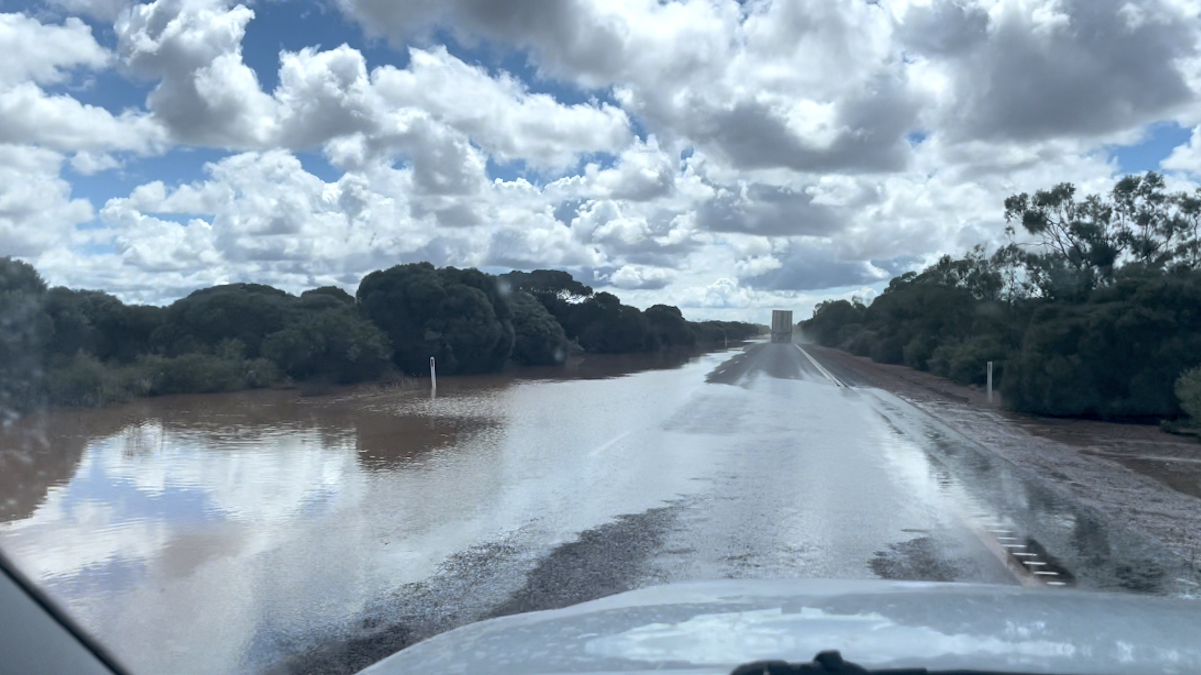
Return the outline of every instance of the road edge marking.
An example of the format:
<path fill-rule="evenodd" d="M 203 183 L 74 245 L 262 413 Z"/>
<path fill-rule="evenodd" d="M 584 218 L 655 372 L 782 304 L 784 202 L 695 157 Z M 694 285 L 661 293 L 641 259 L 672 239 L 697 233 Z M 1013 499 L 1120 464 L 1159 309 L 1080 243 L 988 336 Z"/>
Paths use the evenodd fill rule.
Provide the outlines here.
<path fill-rule="evenodd" d="M 631 431 L 627 430 L 590 452 L 590 457 L 596 457 L 630 435 Z"/>
<path fill-rule="evenodd" d="M 793 346 L 797 348 L 822 374 L 833 382 L 839 387 L 846 387 L 847 385 L 838 378 L 833 375 L 805 350 L 798 344 L 793 343 Z"/>

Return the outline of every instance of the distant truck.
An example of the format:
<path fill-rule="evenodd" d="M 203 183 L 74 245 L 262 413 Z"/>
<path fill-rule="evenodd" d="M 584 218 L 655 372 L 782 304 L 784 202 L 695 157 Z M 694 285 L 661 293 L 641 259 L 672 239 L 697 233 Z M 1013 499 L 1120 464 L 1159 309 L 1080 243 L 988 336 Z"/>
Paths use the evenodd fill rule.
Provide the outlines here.
<path fill-rule="evenodd" d="M 771 341 L 774 343 L 788 343 L 792 342 L 793 336 L 793 328 L 792 311 L 784 310 L 773 310 L 771 329 Z"/>

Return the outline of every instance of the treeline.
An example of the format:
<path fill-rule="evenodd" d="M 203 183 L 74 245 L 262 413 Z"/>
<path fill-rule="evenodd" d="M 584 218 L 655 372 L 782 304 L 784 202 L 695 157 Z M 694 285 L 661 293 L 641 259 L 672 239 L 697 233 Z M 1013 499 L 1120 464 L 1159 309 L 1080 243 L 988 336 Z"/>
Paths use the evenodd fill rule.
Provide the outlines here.
<path fill-rule="evenodd" d="M 1201 412 L 1201 370 L 1182 379 L 1183 373 L 1201 364 L 1201 191 L 1169 193 L 1159 173 L 1121 178 L 1108 194 L 1078 197 L 1072 184 L 1008 198 L 1004 204 L 1010 244 L 991 253 L 979 246 L 959 259 L 946 256 L 925 270 L 899 276 L 869 305 L 855 300 L 822 302 L 800 328 L 809 339 L 885 363 L 902 364 L 965 383 L 984 384 L 987 361 L 994 361 L 994 377 L 1007 405 L 1016 410 L 1048 415 L 1105 418 L 1173 418 L 1184 410 Z M 1036 241 L 1026 246 L 1014 241 L 1019 226 Z"/>
<path fill-rule="evenodd" d="M 427 263 L 401 265 L 366 275 L 354 297 L 337 287 L 314 288 L 296 296 L 270 286 L 242 283 L 201 289 L 167 306 L 127 305 L 106 292 L 49 287 L 31 265 L 11 258 L 0 258 L 0 412 L 11 416 L 40 405 L 102 405 L 138 396 L 216 392 L 270 386 L 289 378 L 295 382 L 354 383 L 396 373 L 427 374 L 429 357 L 437 357 L 440 374 L 494 372 L 507 364 L 542 365 L 561 363 L 571 354 L 641 352 L 746 339 L 758 333 L 755 325 L 732 322 L 688 322 L 675 307 L 657 305 L 644 311 L 623 304 L 611 293 L 597 293 L 561 271 L 515 272 L 498 277 L 473 269 L 437 268 Z"/>

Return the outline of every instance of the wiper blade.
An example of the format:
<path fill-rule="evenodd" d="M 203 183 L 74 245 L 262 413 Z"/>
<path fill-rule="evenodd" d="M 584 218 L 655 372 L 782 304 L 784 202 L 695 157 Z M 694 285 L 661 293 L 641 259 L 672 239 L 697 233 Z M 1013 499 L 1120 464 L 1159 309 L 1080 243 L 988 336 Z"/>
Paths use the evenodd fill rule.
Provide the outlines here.
<path fill-rule="evenodd" d="M 1019 673 L 990 671 L 962 670 L 930 671 L 924 668 L 879 669 L 872 670 L 844 660 L 838 650 L 819 652 L 811 663 L 790 663 L 780 660 L 757 661 L 737 666 L 730 675 L 1033 675 Z"/>

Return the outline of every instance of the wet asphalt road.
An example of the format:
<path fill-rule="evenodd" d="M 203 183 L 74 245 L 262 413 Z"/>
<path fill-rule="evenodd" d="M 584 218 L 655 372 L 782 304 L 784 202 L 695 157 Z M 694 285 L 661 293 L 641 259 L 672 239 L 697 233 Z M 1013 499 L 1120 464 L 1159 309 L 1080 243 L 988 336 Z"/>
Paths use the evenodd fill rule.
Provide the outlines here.
<path fill-rule="evenodd" d="M 516 613 L 557 608 L 640 587 L 686 580 L 733 578 L 880 578 L 1013 584 L 1017 579 L 969 525 L 986 500 L 973 498 L 972 478 L 958 479 L 936 458 L 920 419 L 905 427 L 905 417 L 919 414 L 888 395 L 834 379 L 795 344 L 755 344 L 717 364 L 685 400 L 662 404 L 671 413 L 657 424 L 684 463 L 692 450 L 703 469 L 690 471 L 689 486 L 655 507 L 624 513 L 600 525 L 564 537 L 569 540 L 546 548 L 518 533 L 506 540 L 478 546 L 454 555 L 433 578 L 407 585 L 378 605 L 353 637 L 306 650 L 272 670 L 287 673 L 352 672 L 416 641 L 472 621 Z M 632 465 L 627 476 L 614 469 L 575 486 L 581 503 L 642 484 L 650 491 L 658 478 Z M 587 453 L 593 458 L 627 442 L 633 432 L 626 431 Z"/>

